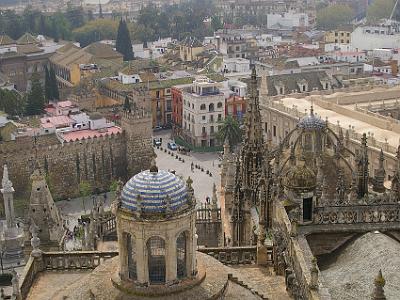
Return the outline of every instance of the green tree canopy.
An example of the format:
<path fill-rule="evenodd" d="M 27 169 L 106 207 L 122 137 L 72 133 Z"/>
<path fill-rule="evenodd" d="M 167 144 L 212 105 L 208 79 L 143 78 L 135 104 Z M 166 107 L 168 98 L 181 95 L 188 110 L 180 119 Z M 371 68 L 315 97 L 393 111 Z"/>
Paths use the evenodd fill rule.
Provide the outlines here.
<path fill-rule="evenodd" d="M 94 42 L 99 41 L 105 39 L 115 39 L 117 30 L 118 23 L 116 21 L 108 19 L 95 19 L 97 20 L 90 21 L 83 26 L 78 28 L 73 31 L 74 36 L 76 41 L 80 43 L 81 47 L 84 47 Z"/>
<path fill-rule="evenodd" d="M 324 30 L 330 30 L 338 28 L 341 25 L 345 25 L 350 24 L 354 17 L 354 13 L 351 7 L 347 5 L 335 4 L 322 9 L 317 12 L 317 28 Z"/>
<path fill-rule="evenodd" d="M 375 21 L 386 18 L 389 18 L 394 7 L 396 1 L 394 0 L 374 0 L 367 10 L 367 17 L 368 21 Z"/>
<path fill-rule="evenodd" d="M 26 114 L 29 115 L 38 115 L 42 113 L 44 108 L 45 101 L 44 94 L 41 82 L 40 81 L 39 75 L 36 73 L 32 75 L 31 82 L 31 89 L 27 96 Z"/>
<path fill-rule="evenodd" d="M 22 115 L 24 113 L 25 105 L 23 97 L 15 91 L 5 90 L 7 89 L 0 89 L 0 109 L 9 115 L 12 116 Z"/>
<path fill-rule="evenodd" d="M 217 135 L 218 139 L 223 143 L 227 140 L 232 150 L 242 139 L 242 131 L 240 128 L 239 124 L 236 119 L 235 119 L 231 116 L 227 116 L 223 122 L 222 123 Z"/>

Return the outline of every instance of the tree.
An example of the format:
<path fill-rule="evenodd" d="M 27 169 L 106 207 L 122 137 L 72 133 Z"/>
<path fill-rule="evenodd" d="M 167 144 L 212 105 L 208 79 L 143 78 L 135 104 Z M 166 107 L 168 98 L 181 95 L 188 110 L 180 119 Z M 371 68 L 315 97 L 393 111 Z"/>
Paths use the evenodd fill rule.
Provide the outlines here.
<path fill-rule="evenodd" d="M 89 181 L 81 181 L 79 185 L 79 191 L 80 195 L 82 198 L 82 202 L 84 213 L 86 213 L 85 199 L 92 193 L 92 187 Z"/>
<path fill-rule="evenodd" d="M 52 94 L 51 83 L 50 74 L 47 66 L 45 66 L 45 97 L 48 103 L 51 100 L 53 100 Z"/>
<path fill-rule="evenodd" d="M 22 96 L 15 91 L 12 91 L 4 89 L 0 89 L 0 109 L 9 115 L 12 116 L 22 115 L 24 112 L 24 108 L 25 104 Z"/>
<path fill-rule="evenodd" d="M 127 25 L 125 21 L 121 19 L 119 25 L 117 33 L 116 48 L 117 51 L 123 55 L 123 57 L 124 61 L 128 61 L 133 59 L 133 55 L 132 44 L 129 32 Z"/>
<path fill-rule="evenodd" d="M 123 108 L 125 111 L 130 111 L 131 107 L 131 104 L 129 100 L 128 96 L 126 96 L 125 99 L 124 103 Z"/>
<path fill-rule="evenodd" d="M 85 25 L 74 30 L 73 33 L 75 40 L 80 43 L 81 47 L 84 47 L 94 42 L 104 39 L 115 39 L 117 30 L 118 23 L 116 21 L 107 19 L 99 19 L 88 22 Z"/>
<path fill-rule="evenodd" d="M 42 113 L 43 111 L 45 101 L 44 96 L 42 85 L 40 81 L 39 75 L 36 73 L 32 75 L 31 82 L 31 89 L 27 96 L 26 114 L 29 115 L 38 115 Z"/>
<path fill-rule="evenodd" d="M 59 100 L 60 96 L 59 97 L 59 92 L 58 85 L 54 69 L 52 66 L 50 69 L 49 75 L 50 79 L 50 85 L 52 100 Z"/>
<path fill-rule="evenodd" d="M 354 13 L 351 7 L 347 5 L 336 4 L 331 6 L 324 8 L 317 13 L 317 28 L 324 30 L 328 30 L 337 29 L 341 25 L 350 24 L 354 17 Z"/>
<path fill-rule="evenodd" d="M 374 0 L 367 10 L 367 17 L 368 21 L 372 21 L 373 22 L 381 19 L 388 18 L 389 18 L 394 7 L 396 1 L 394 0 Z"/>
<path fill-rule="evenodd" d="M 240 128 L 239 124 L 236 119 L 235 119 L 231 116 L 227 116 L 223 122 L 221 122 L 221 127 L 218 132 L 217 135 L 218 139 L 223 143 L 227 140 L 231 148 L 231 149 L 239 143 L 242 139 L 242 131 Z"/>

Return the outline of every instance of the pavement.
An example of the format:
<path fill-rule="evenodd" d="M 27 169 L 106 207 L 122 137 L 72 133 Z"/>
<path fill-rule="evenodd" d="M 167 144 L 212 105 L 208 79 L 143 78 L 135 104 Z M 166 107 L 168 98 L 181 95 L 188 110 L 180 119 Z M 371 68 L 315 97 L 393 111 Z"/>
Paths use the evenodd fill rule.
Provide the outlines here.
<path fill-rule="evenodd" d="M 162 138 L 162 146 L 163 150 L 154 147 L 155 152 L 157 156 L 156 162 L 159 169 L 171 170 L 175 170 L 177 175 L 182 176 L 185 180 L 190 176 L 193 180 L 194 194 L 198 203 L 206 203 L 206 197 L 212 198 L 212 192 L 214 182 L 218 188 L 220 181 L 220 168 L 219 166 L 221 162 L 218 158 L 219 154 L 218 152 L 212 153 L 200 153 L 190 152 L 189 155 L 181 154 L 177 151 L 172 151 L 167 148 L 167 143 L 171 140 L 171 130 L 164 130 L 154 133 L 154 137 Z M 195 168 L 191 171 L 191 164 L 202 166 L 204 171 Z M 176 154 L 185 161 L 183 162 L 175 158 Z M 206 174 L 207 170 L 211 172 L 212 177 Z M 168 154 L 168 151 L 175 155 Z M 167 153 L 163 151 L 166 149 Z"/>

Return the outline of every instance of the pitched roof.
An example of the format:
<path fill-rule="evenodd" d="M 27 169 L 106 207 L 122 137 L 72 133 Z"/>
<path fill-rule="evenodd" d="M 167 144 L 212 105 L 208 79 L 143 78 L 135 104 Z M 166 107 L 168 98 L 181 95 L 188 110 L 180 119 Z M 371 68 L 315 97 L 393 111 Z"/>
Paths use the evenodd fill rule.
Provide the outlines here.
<path fill-rule="evenodd" d="M 276 86 L 284 85 L 284 94 L 289 94 L 293 92 L 302 92 L 299 87 L 299 83 L 307 82 L 308 87 L 306 92 L 312 91 L 315 89 L 322 90 L 324 89 L 321 83 L 321 80 L 325 80 L 332 81 L 327 74 L 323 71 L 316 72 L 310 72 L 287 74 L 269 76 L 267 77 L 268 91 L 268 96 L 274 96 L 278 95 L 276 88 Z"/>
<path fill-rule="evenodd" d="M 19 53 L 28 54 L 43 52 L 44 52 L 44 50 L 40 48 L 35 44 L 20 44 L 22 45 L 17 45 L 17 50 Z"/>
<path fill-rule="evenodd" d="M 85 51 L 91 54 L 97 58 L 104 59 L 116 59 L 121 58 L 124 56 L 123 55 L 116 51 L 110 46 L 109 45 L 97 42 L 98 43 L 93 43 L 84 48 Z"/>
<path fill-rule="evenodd" d="M 20 45 L 30 44 L 34 44 L 38 43 L 38 42 L 35 37 L 28 33 L 26 33 L 20 37 L 17 41 L 17 44 Z"/>
<path fill-rule="evenodd" d="M 15 43 L 16 42 L 7 35 L 0 35 L 0 46 L 10 45 Z"/>

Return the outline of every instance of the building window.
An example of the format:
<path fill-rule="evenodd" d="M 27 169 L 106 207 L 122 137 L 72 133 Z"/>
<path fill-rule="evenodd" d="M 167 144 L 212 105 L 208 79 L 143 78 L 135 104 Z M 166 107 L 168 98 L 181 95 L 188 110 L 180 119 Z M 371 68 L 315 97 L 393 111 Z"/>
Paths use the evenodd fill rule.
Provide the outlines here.
<path fill-rule="evenodd" d="M 222 121 L 222 114 L 218 114 L 218 121 Z"/>
<path fill-rule="evenodd" d="M 206 110 L 206 105 L 205 104 L 201 104 L 200 106 L 200 110 Z"/>
<path fill-rule="evenodd" d="M 163 238 L 157 237 L 152 237 L 147 241 L 148 263 L 148 267 L 149 277 L 150 283 L 155 284 L 160 284 L 165 283 L 166 277 L 166 263 L 165 256 L 166 252 L 165 247 L 165 242 Z"/>
<path fill-rule="evenodd" d="M 273 129 L 273 136 L 276 137 L 276 127 L 274 124 Z"/>
<path fill-rule="evenodd" d="M 156 91 L 156 98 L 160 98 L 160 91 Z"/>
<path fill-rule="evenodd" d="M 268 124 L 269 123 L 265 122 L 264 127 L 265 132 L 268 132 Z"/>
<path fill-rule="evenodd" d="M 217 108 L 222 108 L 222 102 L 218 102 L 217 104 Z"/>
<path fill-rule="evenodd" d="M 206 121 L 206 116 L 204 114 L 202 117 L 203 122 L 205 119 Z"/>
<path fill-rule="evenodd" d="M 302 87 L 302 91 L 305 92 L 306 90 L 306 85 L 303 85 Z"/>
<path fill-rule="evenodd" d="M 206 134 L 206 128 L 204 127 L 202 127 L 202 134 Z"/>
<path fill-rule="evenodd" d="M 214 121 L 214 116 L 212 115 L 210 115 L 210 122 L 213 123 Z"/>
<path fill-rule="evenodd" d="M 178 237 L 176 242 L 177 258 L 177 278 L 181 279 L 187 276 L 187 269 L 186 265 L 187 257 L 187 234 L 186 232 L 182 232 Z"/>
<path fill-rule="evenodd" d="M 214 111 L 214 104 L 212 103 L 210 104 L 209 105 L 209 111 L 212 112 Z"/>
<path fill-rule="evenodd" d="M 128 274 L 128 278 L 133 280 L 137 280 L 137 275 L 136 256 L 136 252 L 135 241 L 131 234 L 127 233 L 125 235 L 127 251 Z"/>
<path fill-rule="evenodd" d="M 213 134 L 214 132 L 214 126 L 210 126 L 210 134 Z"/>

